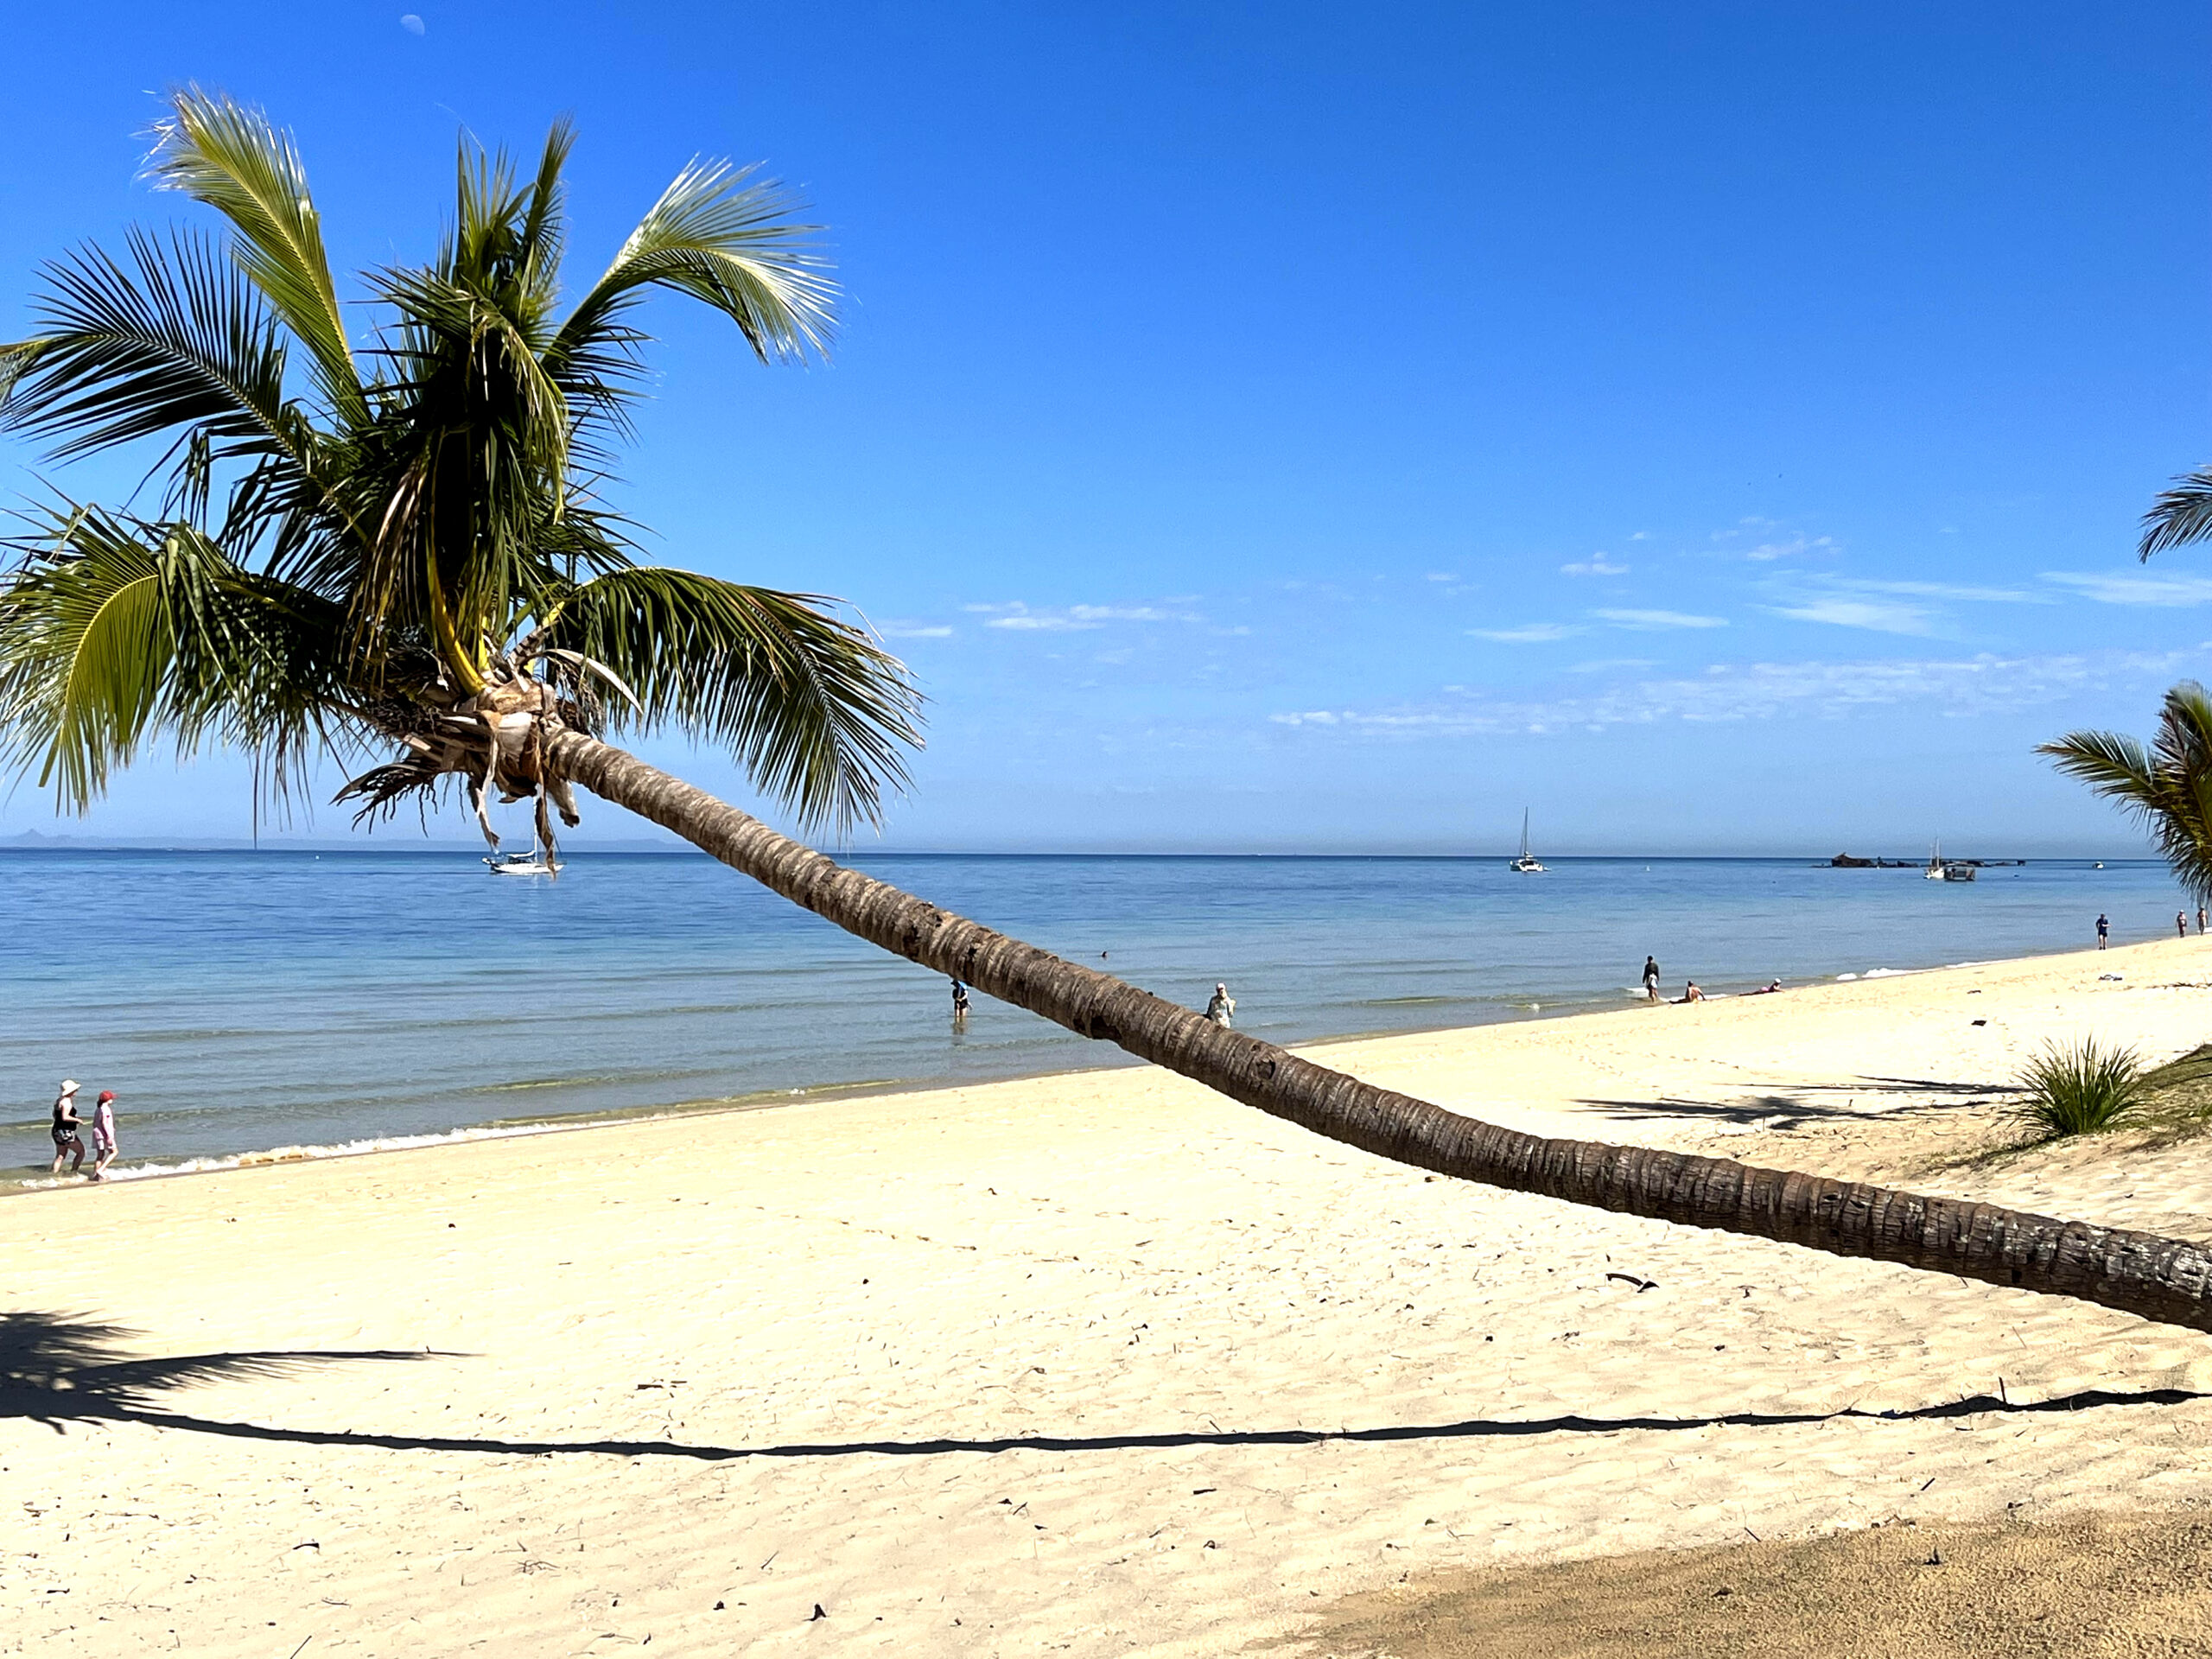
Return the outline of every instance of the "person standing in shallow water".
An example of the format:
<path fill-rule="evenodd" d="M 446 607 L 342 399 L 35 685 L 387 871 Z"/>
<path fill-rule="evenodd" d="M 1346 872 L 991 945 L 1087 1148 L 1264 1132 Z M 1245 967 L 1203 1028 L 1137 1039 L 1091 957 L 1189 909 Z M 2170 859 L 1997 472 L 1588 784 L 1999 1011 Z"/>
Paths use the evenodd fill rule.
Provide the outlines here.
<path fill-rule="evenodd" d="M 952 1015 L 953 1024 L 956 1030 L 964 1029 L 969 1012 L 970 1000 L 968 989 L 963 982 L 956 978 L 951 982 Z"/>
<path fill-rule="evenodd" d="M 1648 956 L 1643 971 L 1642 978 L 1647 1001 L 1655 1004 L 1660 1001 L 1660 990 L 1661 971 L 1654 956 Z"/>
<path fill-rule="evenodd" d="M 73 1154 L 70 1173 L 80 1172 L 86 1152 L 81 1137 L 82 1121 L 76 1114 L 74 1102 L 79 1085 L 75 1079 L 63 1079 L 54 1106 L 51 1135 L 54 1149 L 51 1172 L 59 1174 L 65 1157 Z"/>
<path fill-rule="evenodd" d="M 1205 1016 L 1208 1020 L 1224 1028 L 1231 1027 L 1236 1005 L 1235 1001 L 1227 993 L 1225 982 L 1217 982 L 1205 1011 Z"/>
<path fill-rule="evenodd" d="M 105 1172 L 118 1155 L 118 1143 L 113 1103 L 118 1097 L 113 1090 L 104 1090 L 98 1096 L 92 1123 L 95 1164 L 90 1178 L 96 1182 L 104 1179 Z"/>

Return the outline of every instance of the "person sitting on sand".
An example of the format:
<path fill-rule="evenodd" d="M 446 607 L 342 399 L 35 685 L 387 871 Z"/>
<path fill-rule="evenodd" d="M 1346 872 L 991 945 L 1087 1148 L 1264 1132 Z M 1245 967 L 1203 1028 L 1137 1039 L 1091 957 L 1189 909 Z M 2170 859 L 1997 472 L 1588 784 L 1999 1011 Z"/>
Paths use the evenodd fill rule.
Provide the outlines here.
<path fill-rule="evenodd" d="M 1205 1011 L 1205 1018 L 1224 1028 L 1231 1027 L 1236 1004 L 1226 990 L 1225 982 L 1217 982 Z"/>
<path fill-rule="evenodd" d="M 70 1173 L 79 1173 L 86 1153 L 80 1134 L 84 1123 L 75 1112 L 74 1098 L 79 1086 L 75 1079 L 63 1079 L 54 1106 L 51 1135 L 54 1150 L 51 1172 L 59 1174 L 65 1157 L 73 1154 Z"/>
<path fill-rule="evenodd" d="M 1679 1001 L 1682 1003 L 1689 1003 L 1700 1001 L 1707 1000 L 1705 995 L 1694 981 L 1687 981 L 1686 985 L 1686 994 Z"/>
<path fill-rule="evenodd" d="M 105 1173 L 118 1154 L 116 1119 L 112 1103 L 118 1096 L 113 1090 L 104 1090 L 98 1096 L 92 1126 L 95 1162 L 91 1179 L 96 1181 L 105 1179 Z"/>
<path fill-rule="evenodd" d="M 1777 979 L 1774 979 L 1755 994 L 1772 994 L 1780 992 L 1782 988 L 1781 982 Z"/>

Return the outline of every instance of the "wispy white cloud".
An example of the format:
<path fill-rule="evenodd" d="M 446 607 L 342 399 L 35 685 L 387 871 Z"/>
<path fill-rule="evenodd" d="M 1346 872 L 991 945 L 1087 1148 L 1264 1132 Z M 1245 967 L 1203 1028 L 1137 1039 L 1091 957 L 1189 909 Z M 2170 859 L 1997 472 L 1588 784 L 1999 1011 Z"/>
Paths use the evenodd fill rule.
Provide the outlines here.
<path fill-rule="evenodd" d="M 1613 562 L 1606 553 L 1601 551 L 1592 555 L 1589 560 L 1564 564 L 1560 568 L 1562 574 L 1580 576 L 1611 576 L 1628 574 L 1630 568 L 1626 563 Z"/>
<path fill-rule="evenodd" d="M 1916 581 L 1852 580 L 1837 582 L 1838 588 L 1850 591 L 1901 594 L 1966 602 L 2043 604 L 2051 602 L 2050 596 L 2026 590 Z"/>
<path fill-rule="evenodd" d="M 1600 608 L 1592 613 L 1620 627 L 1637 631 L 1719 628 L 1728 626 L 1726 619 L 1661 609 L 1631 609 Z"/>
<path fill-rule="evenodd" d="M 1570 625 L 1539 622 L 1526 624 L 1503 629 L 1471 629 L 1466 631 L 1472 636 L 1499 643 L 1514 644 L 1545 643 L 1563 639 L 1585 632 L 1582 628 Z"/>
<path fill-rule="evenodd" d="M 1780 615 L 1799 620 L 1907 635 L 1923 635 L 1931 632 L 1930 615 L 1925 607 L 1900 600 L 1852 596 L 1843 594 L 1831 594 L 1809 598 L 1798 603 L 1771 607 Z"/>
<path fill-rule="evenodd" d="M 1810 555 L 1837 551 L 1838 543 L 1830 537 L 1808 537 L 1801 535 L 1764 541 L 1744 550 L 1741 556 L 1751 562 L 1767 563 Z"/>
<path fill-rule="evenodd" d="M 893 621 L 881 624 L 877 631 L 886 639 L 931 639 L 950 637 L 956 631 L 949 625 Z"/>
<path fill-rule="evenodd" d="M 2044 572 L 2044 580 L 2070 589 L 2099 603 L 2131 606 L 2182 607 L 2212 602 L 2212 577 L 2190 575 L 2156 575 L 2129 572 L 2091 573 Z"/>
<path fill-rule="evenodd" d="M 1715 665 L 1700 675 L 1630 681 L 1586 695 L 1544 701 L 1503 699 L 1471 690 L 1439 702 L 1381 709 L 1300 710 L 1268 716 L 1279 727 L 1332 729 L 1368 737 L 1391 738 L 1563 733 L 1668 721 L 1726 722 L 1789 715 L 1837 718 L 1872 708 L 1917 703 L 1947 717 L 2008 712 L 2126 682 L 2161 678 L 2190 658 L 2189 653 L 2116 653 Z"/>
<path fill-rule="evenodd" d="M 1457 583 L 1460 579 L 1456 573 L 1427 573 L 1424 579 L 1432 583 Z"/>
<path fill-rule="evenodd" d="M 1657 665 L 1656 659 L 1630 658 L 1617 658 L 1591 660 L 1569 665 L 1567 672 L 1578 674 L 1590 674 L 1627 671 L 1652 668 Z"/>
<path fill-rule="evenodd" d="M 1203 621 L 1205 618 L 1192 612 L 1154 605 L 1116 606 L 1080 604 L 1060 607 L 1032 607 L 1020 601 L 1000 604 L 970 604 L 963 609 L 984 615 L 986 626 L 1014 631 L 1066 632 L 1096 629 L 1114 622 L 1157 623 Z"/>

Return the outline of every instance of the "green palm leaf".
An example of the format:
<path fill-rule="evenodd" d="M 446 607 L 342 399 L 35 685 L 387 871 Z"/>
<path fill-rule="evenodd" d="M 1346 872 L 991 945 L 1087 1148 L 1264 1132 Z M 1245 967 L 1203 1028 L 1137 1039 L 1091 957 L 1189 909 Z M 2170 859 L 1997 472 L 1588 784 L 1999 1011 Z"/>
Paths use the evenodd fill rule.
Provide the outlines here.
<path fill-rule="evenodd" d="M 2081 730 L 2037 747 L 2061 769 L 2145 823 L 2182 884 L 2199 899 L 2212 903 L 2212 698 L 2198 683 L 2186 682 L 2170 690 L 2164 702 L 2158 734 L 2151 747 L 2119 734 Z"/>
<path fill-rule="evenodd" d="M 350 348 L 305 170 L 289 134 L 274 126 L 259 110 L 190 86 L 173 95 L 171 117 L 159 124 L 146 171 L 158 188 L 177 190 L 216 209 L 229 221 L 236 236 L 232 251 L 239 265 L 312 357 L 319 388 L 333 414 L 348 424 L 366 416 L 364 395 Z"/>
<path fill-rule="evenodd" d="M 666 569 L 633 567 L 600 576 L 569 593 L 533 643 L 536 650 L 569 650 L 612 672 L 636 701 L 607 704 L 604 722 L 610 730 L 653 731 L 671 724 L 733 751 L 766 793 L 793 808 L 805 823 L 845 835 L 860 821 L 876 822 L 885 792 L 906 782 L 899 747 L 918 744 L 918 700 L 900 665 L 863 630 L 826 612 L 823 601 Z"/>
<path fill-rule="evenodd" d="M 48 289 L 39 308 L 40 335 L 13 348 L 20 365 L 0 413 L 7 426 L 54 442 L 54 457 L 63 460 L 188 427 L 243 452 L 296 455 L 301 425 L 283 398 L 285 352 L 276 326 L 239 272 L 226 269 L 214 246 L 204 238 L 180 233 L 163 245 L 134 228 L 129 234 L 132 269 L 93 247 L 45 266 Z"/>
<path fill-rule="evenodd" d="M 213 741 L 257 757 L 270 790 L 282 798 L 315 745 L 346 739 L 352 712 L 337 680 L 335 607 L 244 568 L 192 525 L 145 524 L 80 507 L 56 514 L 51 531 L 0 596 L 0 760 L 54 789 L 64 807 L 81 811 L 105 791 L 111 771 L 130 764 L 148 741 L 165 736 L 185 755 Z"/>
<path fill-rule="evenodd" d="M 2145 561 L 2159 550 L 2212 538 L 2212 467 L 2206 467 L 2174 480 L 2173 486 L 2158 496 L 2145 516 L 2138 552 Z"/>
<path fill-rule="evenodd" d="M 837 289 L 818 250 L 819 227 L 796 221 L 798 201 L 774 181 L 755 179 L 758 168 L 696 161 L 680 174 L 634 230 L 606 271 L 576 306 L 545 353 L 547 370 L 585 410 L 619 420 L 625 384 L 636 374 L 636 348 L 645 338 L 621 321 L 646 289 L 658 285 L 698 299 L 733 319 L 762 362 L 826 353 Z"/>

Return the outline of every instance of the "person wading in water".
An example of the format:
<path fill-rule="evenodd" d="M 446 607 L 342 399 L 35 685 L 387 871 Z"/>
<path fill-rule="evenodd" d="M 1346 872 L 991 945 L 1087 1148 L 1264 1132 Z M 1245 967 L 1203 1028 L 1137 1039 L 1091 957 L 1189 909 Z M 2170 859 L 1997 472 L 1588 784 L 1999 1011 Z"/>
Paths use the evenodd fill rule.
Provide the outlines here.
<path fill-rule="evenodd" d="M 73 1154 L 70 1173 L 80 1172 L 86 1153 L 81 1136 L 83 1122 L 76 1114 L 73 1102 L 79 1085 L 75 1079 L 64 1079 L 53 1108 L 51 1133 L 54 1151 L 51 1173 L 60 1173 L 64 1158 Z"/>

